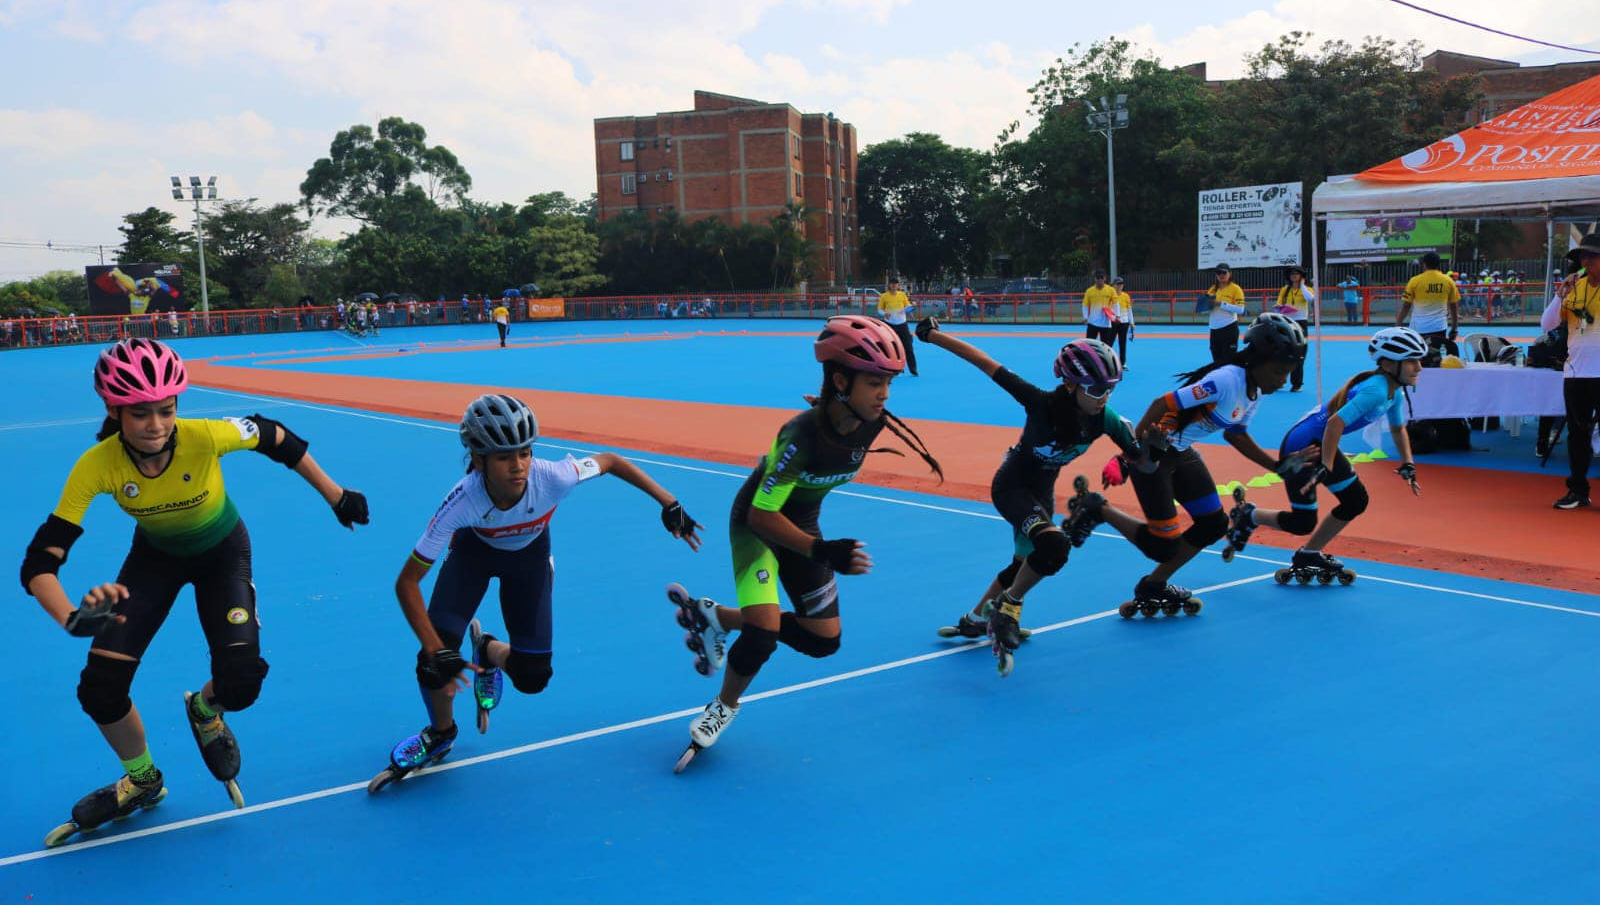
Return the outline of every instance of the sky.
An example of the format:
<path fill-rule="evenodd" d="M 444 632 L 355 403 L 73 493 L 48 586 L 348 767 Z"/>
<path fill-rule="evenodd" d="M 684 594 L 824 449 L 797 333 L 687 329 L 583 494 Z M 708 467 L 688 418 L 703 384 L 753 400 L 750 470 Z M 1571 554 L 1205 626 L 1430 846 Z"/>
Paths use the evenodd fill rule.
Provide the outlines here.
<path fill-rule="evenodd" d="M 1028 120 L 1028 88 L 1067 50 L 1115 36 L 1171 66 L 1205 62 L 1211 79 L 1240 76 L 1244 57 L 1292 30 L 1357 42 L 1369 34 L 1533 65 L 1595 58 L 1494 36 L 1380 0 L 1306 0 L 1049 4 L 1036 0 L 691 0 L 551 2 L 439 0 L 0 0 L 0 241 L 116 247 L 123 215 L 155 205 L 192 224 L 193 205 L 171 200 L 169 176 L 216 175 L 222 198 L 296 203 L 306 171 L 342 129 L 396 115 L 425 126 L 431 142 L 452 149 L 473 178 L 473 199 L 516 203 L 535 193 L 558 190 L 580 199 L 595 191 L 593 119 L 691 108 L 695 89 L 792 104 L 803 112 L 832 112 L 856 126 L 862 147 L 914 131 L 935 133 L 954 145 L 988 150 L 1008 123 Z M 1452 15 L 1543 40 L 1600 50 L 1600 20 L 1554 0 L 1416 0 Z M 98 254 L 0 246 L 0 283 L 99 262 Z M 350 224 L 317 219 L 313 232 L 336 237 Z"/>

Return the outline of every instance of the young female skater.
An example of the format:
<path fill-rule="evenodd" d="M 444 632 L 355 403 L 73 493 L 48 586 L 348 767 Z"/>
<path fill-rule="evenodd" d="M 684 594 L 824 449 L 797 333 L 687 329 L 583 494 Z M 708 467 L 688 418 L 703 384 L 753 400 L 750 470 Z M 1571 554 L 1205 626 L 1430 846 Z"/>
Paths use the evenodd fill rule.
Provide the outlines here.
<path fill-rule="evenodd" d="M 828 492 L 852 480 L 869 452 L 899 452 L 871 447 L 885 426 L 909 446 L 942 478 L 942 471 L 914 431 L 885 409 L 892 379 L 906 369 L 907 358 L 900 339 L 886 323 L 862 316 L 831 317 L 813 345 L 816 360 L 822 364 L 823 383 L 815 404 L 780 427 L 775 442 L 737 494 L 730 517 L 730 535 L 738 608 L 720 607 L 708 598 L 695 599 L 678 583 L 667 586 L 668 597 L 678 608 L 678 622 L 689 630 L 688 645 L 695 651 L 697 668 L 708 675 L 720 667 L 726 633 L 740 632 L 726 655 L 727 667 L 720 693 L 690 725 L 691 742 L 675 768 L 680 772 L 697 752 L 712 745 L 738 712 L 740 698 L 780 642 L 805 655 L 822 658 L 839 650 L 841 631 L 836 574 L 865 575 L 873 564 L 863 542 L 852 538 L 823 539 L 819 525 L 821 504 Z M 780 612 L 778 589 L 781 584 L 794 612 Z"/>
<path fill-rule="evenodd" d="M 1286 434 L 1280 446 L 1280 457 L 1286 458 L 1290 451 L 1320 446 L 1320 456 L 1282 474 L 1291 509 L 1263 510 L 1235 495 L 1239 502 L 1230 515 L 1229 543 L 1232 550 L 1243 549 L 1256 526 L 1266 526 L 1297 535 L 1311 535 L 1305 545 L 1295 552 L 1291 566 L 1275 573 L 1280 585 L 1292 577 L 1303 585 L 1314 578 L 1324 585 L 1336 578 L 1347 585 L 1356 577 L 1340 561 L 1322 552 L 1325 546 L 1368 507 L 1368 493 L 1338 444 L 1341 437 L 1382 419 L 1386 420 L 1401 462 L 1395 472 L 1410 484 L 1414 494 L 1420 494 L 1403 409 L 1408 397 L 1406 388 L 1414 387 L 1429 346 L 1420 334 L 1406 327 L 1390 327 L 1376 333 L 1369 342 L 1368 351 L 1377 367 L 1354 375 L 1329 401 L 1301 419 Z M 1338 505 L 1318 523 L 1317 484 L 1323 484 L 1338 499 Z"/>
<path fill-rule="evenodd" d="M 538 694 L 552 677 L 552 565 L 549 526 L 557 505 L 580 483 L 610 473 L 643 491 L 661 505 L 661 519 L 668 532 L 698 550 L 698 527 L 675 498 L 629 460 L 613 453 L 556 461 L 533 458 L 532 447 L 538 438 L 538 422 L 528 404 L 507 395 L 485 394 L 468 405 L 458 432 L 468 455 L 468 473 L 448 492 L 402 569 L 394 587 L 401 609 L 421 645 L 415 667 L 428 715 L 428 725 L 393 748 L 389 765 L 369 783 L 369 793 L 447 756 L 457 734 L 452 701 L 466 670 L 472 670 L 480 733 L 487 730 L 489 712 L 499 703 L 503 673 L 521 693 Z M 499 595 L 508 638 L 506 642 L 482 632 L 474 616 L 493 577 L 499 579 Z M 428 605 L 424 606 L 420 583 L 447 546 L 449 551 Z M 458 649 L 470 635 L 473 662 L 464 661 Z"/>
<path fill-rule="evenodd" d="M 368 523 L 366 498 L 330 480 L 307 451 L 307 442 L 279 423 L 262 415 L 218 420 L 177 418 L 178 397 L 188 385 L 185 366 L 177 353 L 158 341 L 128 338 L 101 352 L 92 378 L 107 413 L 98 440 L 72 467 L 58 504 L 29 544 L 21 571 L 22 584 L 52 618 L 74 636 L 93 639 L 77 692 L 79 702 L 119 758 L 126 775 L 78 801 L 70 821 L 48 834 L 46 845 L 56 845 L 109 821 L 155 805 L 166 793 L 148 747 L 142 720 L 128 693 L 141 659 L 185 585 L 193 585 L 199 619 L 210 649 L 210 677 L 199 693 L 185 693 L 186 716 L 207 767 L 225 786 L 236 807 L 244 807 L 236 779 L 240 765 L 239 746 L 221 714 L 245 709 L 256 701 L 269 666 L 261 656 L 249 534 L 224 485 L 219 458 L 236 450 L 253 450 L 294 470 L 330 504 L 341 526 Z M 58 577 L 91 502 L 100 494 L 110 495 L 136 523 L 131 546 L 116 581 L 95 586 L 75 609 Z"/>
<path fill-rule="evenodd" d="M 922 341 L 949 351 L 985 373 L 1022 405 L 1026 414 L 1021 437 L 1007 452 L 991 483 L 991 498 L 996 509 L 1012 527 L 1013 555 L 969 613 L 964 613 L 954 627 L 940 634 L 970 638 L 992 635 L 1000 673 L 1007 676 L 1013 666 L 1013 654 L 1023 637 L 1018 625 L 1024 597 L 1043 577 L 1056 574 L 1067 562 L 1072 545 L 1081 546 L 1089 534 L 1071 519 L 1060 528 L 1054 523 L 1055 483 L 1063 466 L 1081 456 L 1098 437 L 1108 436 L 1127 454 L 1136 451 L 1129 424 L 1108 405 L 1109 396 L 1123 375 L 1118 356 L 1109 346 L 1097 339 L 1078 339 L 1064 345 L 1054 360 L 1054 374 L 1063 382 L 1048 392 L 1009 370 L 977 348 L 942 331 L 934 318 L 927 318 L 918 323 L 917 334 Z M 1074 512 L 1099 508 L 1074 499 Z"/>

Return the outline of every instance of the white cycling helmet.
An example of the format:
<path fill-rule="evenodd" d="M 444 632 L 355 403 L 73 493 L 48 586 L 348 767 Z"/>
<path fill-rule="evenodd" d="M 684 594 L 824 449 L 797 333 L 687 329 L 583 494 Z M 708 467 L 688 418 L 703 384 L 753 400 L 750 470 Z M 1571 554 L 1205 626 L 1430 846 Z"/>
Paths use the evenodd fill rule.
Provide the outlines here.
<path fill-rule="evenodd" d="M 1405 327 L 1391 327 L 1381 330 L 1373 336 L 1368 345 L 1368 352 L 1374 361 L 1389 360 L 1401 361 L 1422 359 L 1427 355 L 1428 347 L 1423 337 L 1415 330 Z"/>

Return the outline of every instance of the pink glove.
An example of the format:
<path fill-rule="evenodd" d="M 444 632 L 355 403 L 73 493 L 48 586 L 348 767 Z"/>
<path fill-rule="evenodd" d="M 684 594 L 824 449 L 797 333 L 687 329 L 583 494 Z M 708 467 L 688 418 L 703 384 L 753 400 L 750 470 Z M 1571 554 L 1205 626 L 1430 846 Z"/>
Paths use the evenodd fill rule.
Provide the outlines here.
<path fill-rule="evenodd" d="M 1102 489 L 1123 484 L 1127 478 L 1127 461 L 1123 455 L 1115 455 L 1107 462 L 1102 471 Z"/>

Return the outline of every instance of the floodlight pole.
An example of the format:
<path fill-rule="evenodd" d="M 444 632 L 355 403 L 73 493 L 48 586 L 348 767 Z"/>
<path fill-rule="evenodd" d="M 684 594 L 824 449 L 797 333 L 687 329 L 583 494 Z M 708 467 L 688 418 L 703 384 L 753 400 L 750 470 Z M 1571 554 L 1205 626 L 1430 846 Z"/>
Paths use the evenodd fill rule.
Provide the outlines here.
<path fill-rule="evenodd" d="M 1099 99 L 1099 106 L 1092 100 L 1087 103 L 1095 111 L 1085 118 L 1092 130 L 1104 135 L 1107 142 L 1109 255 L 1108 268 L 1112 281 L 1118 276 L 1118 263 L 1114 168 L 1114 131 L 1128 126 L 1127 94 L 1117 94 L 1114 101 L 1104 96 Z"/>
<path fill-rule="evenodd" d="M 202 219 L 200 205 L 202 200 L 216 201 L 216 176 L 210 176 L 204 186 L 201 184 L 200 177 L 191 175 L 189 181 L 194 208 L 195 224 L 195 233 L 199 263 L 202 315 L 205 321 L 205 329 L 209 332 L 209 311 L 208 286 L 204 253 Z M 177 200 L 184 200 L 182 185 L 178 176 L 171 176 L 172 196 Z"/>

